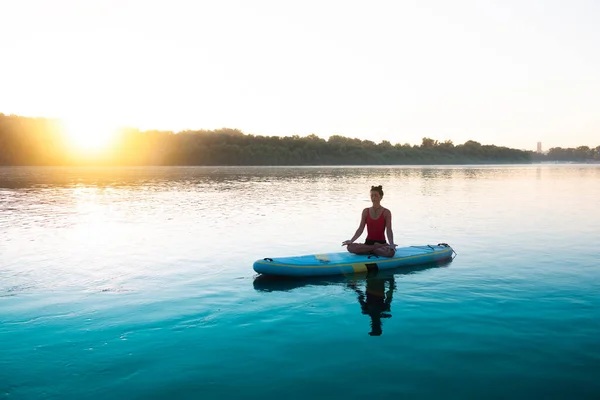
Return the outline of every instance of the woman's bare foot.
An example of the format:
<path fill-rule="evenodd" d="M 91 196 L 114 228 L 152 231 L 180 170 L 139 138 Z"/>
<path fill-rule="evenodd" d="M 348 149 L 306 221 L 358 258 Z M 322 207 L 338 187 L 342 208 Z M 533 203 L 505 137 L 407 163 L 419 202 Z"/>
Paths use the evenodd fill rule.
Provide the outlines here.
<path fill-rule="evenodd" d="M 377 255 L 378 256 L 390 258 L 394 256 L 395 252 L 395 248 L 386 244 L 383 244 L 373 249 L 373 254 Z"/>

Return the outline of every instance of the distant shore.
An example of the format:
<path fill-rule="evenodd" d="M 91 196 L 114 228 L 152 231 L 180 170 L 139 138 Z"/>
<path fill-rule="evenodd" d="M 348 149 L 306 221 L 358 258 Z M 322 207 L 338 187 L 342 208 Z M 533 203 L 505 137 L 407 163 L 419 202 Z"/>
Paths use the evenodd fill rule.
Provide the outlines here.
<path fill-rule="evenodd" d="M 185 131 L 175 133 L 166 131 L 141 131 L 134 129 L 123 129 L 115 135 L 107 146 L 89 149 L 79 149 L 71 143 L 56 120 L 0 114 L 0 165 L 59 166 L 294 166 L 329 165 L 333 166 L 388 165 L 467 165 L 490 164 L 525 164 L 535 162 L 590 162 L 595 163 L 600 161 L 600 146 L 593 148 L 582 146 L 572 149 L 553 148 L 545 154 L 492 145 L 484 145 L 472 140 L 457 145 L 448 140 L 442 142 L 425 137 L 420 145 L 401 144 L 384 141 L 379 143 L 336 135 L 326 140 L 315 135 L 301 137 L 297 135 L 284 137 L 251 135 L 236 129 Z"/>

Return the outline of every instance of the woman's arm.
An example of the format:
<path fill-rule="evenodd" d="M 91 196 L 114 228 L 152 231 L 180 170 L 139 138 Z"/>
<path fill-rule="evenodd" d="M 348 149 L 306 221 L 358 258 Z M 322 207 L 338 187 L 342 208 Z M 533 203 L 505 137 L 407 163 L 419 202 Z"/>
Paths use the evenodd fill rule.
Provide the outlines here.
<path fill-rule="evenodd" d="M 368 210 L 369 209 L 364 209 L 361 215 L 361 221 L 358 228 L 355 233 L 352 239 L 344 241 L 341 245 L 347 245 L 352 243 L 361 236 L 363 232 L 366 225 L 366 217 Z"/>
<path fill-rule="evenodd" d="M 386 209 L 385 219 L 386 221 L 386 233 L 388 240 L 390 246 L 395 247 L 393 232 L 392 227 L 392 218 L 391 211 Z"/>

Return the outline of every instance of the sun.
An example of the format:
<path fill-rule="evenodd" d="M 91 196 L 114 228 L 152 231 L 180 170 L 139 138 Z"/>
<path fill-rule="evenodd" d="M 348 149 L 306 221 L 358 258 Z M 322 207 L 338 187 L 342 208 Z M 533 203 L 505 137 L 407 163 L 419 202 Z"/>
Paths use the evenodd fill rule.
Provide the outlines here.
<path fill-rule="evenodd" d="M 112 145 L 118 131 L 118 127 L 114 124 L 109 123 L 94 119 L 82 118 L 63 118 L 63 125 L 68 145 L 75 151 L 90 152 L 98 152 L 106 150 Z"/>

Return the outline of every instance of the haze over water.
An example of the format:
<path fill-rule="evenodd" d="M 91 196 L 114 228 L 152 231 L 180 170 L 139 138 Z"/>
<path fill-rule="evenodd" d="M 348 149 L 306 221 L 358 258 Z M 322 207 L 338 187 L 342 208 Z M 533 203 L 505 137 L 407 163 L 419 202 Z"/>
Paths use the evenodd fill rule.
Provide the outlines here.
<path fill-rule="evenodd" d="M 0 396 L 11 398 L 259 398 L 272 397 L 399 398 L 599 398 L 597 373 L 600 369 L 600 271 L 598 261 L 600 234 L 600 165 L 481 166 L 425 167 L 290 167 L 0 168 Z M 382 204 L 392 210 L 395 239 L 399 246 L 449 243 L 459 255 L 450 263 L 370 276 L 363 275 L 277 282 L 258 278 L 251 267 L 256 258 L 342 251 L 341 242 L 353 236 L 362 208 L 369 206 L 369 187 L 381 184 L 385 191 Z M 367 300 L 383 296 L 388 299 L 387 308 Z"/>

